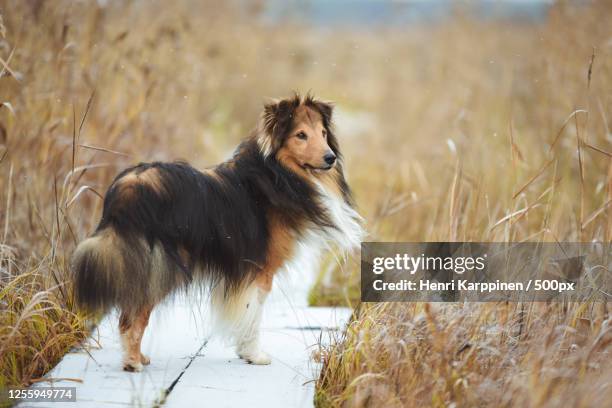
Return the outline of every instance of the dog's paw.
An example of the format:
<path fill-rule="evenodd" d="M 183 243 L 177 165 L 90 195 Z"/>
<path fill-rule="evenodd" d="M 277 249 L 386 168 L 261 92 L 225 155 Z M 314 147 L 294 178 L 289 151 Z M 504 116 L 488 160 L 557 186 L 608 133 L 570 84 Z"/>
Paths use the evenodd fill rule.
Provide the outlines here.
<path fill-rule="evenodd" d="M 140 361 L 142 365 L 149 365 L 151 361 L 150 358 L 141 353 Z"/>
<path fill-rule="evenodd" d="M 246 355 L 240 357 L 244 359 L 250 364 L 259 365 L 267 365 L 271 364 L 271 360 L 270 356 L 266 353 L 262 351 L 255 351 L 257 352 L 250 353 Z"/>
<path fill-rule="evenodd" d="M 143 369 L 143 364 L 139 362 L 127 361 L 129 362 L 124 362 L 123 369 L 124 371 L 129 372 L 141 372 Z"/>

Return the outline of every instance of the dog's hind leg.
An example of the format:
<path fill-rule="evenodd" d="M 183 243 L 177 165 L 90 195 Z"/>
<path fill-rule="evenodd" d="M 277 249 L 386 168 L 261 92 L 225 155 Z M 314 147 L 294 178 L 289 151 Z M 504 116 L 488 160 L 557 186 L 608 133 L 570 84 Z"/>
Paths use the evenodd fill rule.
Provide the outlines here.
<path fill-rule="evenodd" d="M 142 371 L 144 365 L 150 364 L 150 359 L 141 353 L 141 343 L 144 332 L 148 324 L 150 315 L 153 308 L 152 306 L 141 307 L 136 313 L 130 313 L 123 310 L 120 317 L 119 326 L 124 356 L 123 359 L 123 370 L 133 372 Z"/>

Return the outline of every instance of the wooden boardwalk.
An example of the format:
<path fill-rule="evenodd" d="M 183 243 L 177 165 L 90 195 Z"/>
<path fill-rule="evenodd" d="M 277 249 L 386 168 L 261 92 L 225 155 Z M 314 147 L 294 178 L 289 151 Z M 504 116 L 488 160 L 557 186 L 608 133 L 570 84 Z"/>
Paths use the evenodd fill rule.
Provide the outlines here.
<path fill-rule="evenodd" d="M 54 386 L 76 386 L 77 403 L 23 403 L 20 407 L 28 406 L 58 408 L 63 406 L 78 407 L 184 407 L 191 406 L 214 407 L 309 407 L 313 405 L 314 381 L 321 367 L 311 358 L 320 340 L 324 342 L 336 334 L 351 313 L 347 308 L 314 308 L 306 306 L 306 292 L 310 282 L 300 279 L 302 283 L 273 289 L 264 312 L 262 339 L 263 349 L 272 356 L 272 364 L 268 366 L 251 365 L 237 358 L 232 348 L 221 339 L 211 338 L 206 312 L 178 300 L 167 304 L 154 311 L 143 341 L 143 351 L 153 362 L 140 373 L 126 373 L 121 370 L 121 355 L 116 314 L 109 315 L 101 323 L 89 342 L 88 352 L 82 349 L 72 351 L 47 375 L 48 379 L 70 379 L 53 381 Z M 43 382 L 34 386 L 50 386 Z"/>

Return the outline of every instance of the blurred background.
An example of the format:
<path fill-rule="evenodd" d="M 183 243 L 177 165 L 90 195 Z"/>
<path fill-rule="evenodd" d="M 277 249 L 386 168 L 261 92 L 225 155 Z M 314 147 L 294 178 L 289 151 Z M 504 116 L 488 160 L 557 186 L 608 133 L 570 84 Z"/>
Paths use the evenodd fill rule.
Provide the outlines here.
<path fill-rule="evenodd" d="M 3 383 L 23 383 L 45 371 L 82 334 L 80 316 L 73 312 L 69 287 L 64 282 L 73 245 L 93 230 L 101 212 L 101 196 L 116 173 L 125 166 L 141 161 L 185 159 L 197 167 L 209 166 L 229 157 L 236 144 L 256 126 L 264 101 L 306 91 L 335 103 L 337 132 L 345 157 L 347 174 L 371 240 L 410 241 L 610 240 L 612 229 L 612 175 L 610 122 L 612 115 L 612 4 L 608 1 L 387 1 L 377 0 L 245 1 L 164 1 L 0 0 L 0 276 L 0 338 L 3 346 Z M 343 265 L 325 260 L 310 298 L 311 304 L 354 304 L 358 299 L 358 276 L 353 259 Z"/>

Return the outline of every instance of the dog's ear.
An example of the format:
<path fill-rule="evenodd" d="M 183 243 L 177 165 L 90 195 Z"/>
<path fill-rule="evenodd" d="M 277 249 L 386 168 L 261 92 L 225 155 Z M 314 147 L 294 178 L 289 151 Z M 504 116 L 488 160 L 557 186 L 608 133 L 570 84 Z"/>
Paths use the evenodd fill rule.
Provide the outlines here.
<path fill-rule="evenodd" d="M 296 95 L 295 97 L 272 102 L 264 105 L 261 122 L 261 127 L 257 139 L 260 149 L 265 158 L 270 156 L 282 146 L 284 139 L 290 131 L 293 121 L 293 115 L 300 102 L 299 96 Z"/>
<path fill-rule="evenodd" d="M 276 117 L 276 113 L 278 109 L 278 102 L 273 102 L 264 105 L 264 110 L 262 116 L 263 131 L 268 134 L 273 134 L 276 123 L 277 122 Z"/>
<path fill-rule="evenodd" d="M 315 99 L 309 92 L 305 99 L 305 104 L 317 110 L 322 117 L 324 126 L 329 129 L 332 125 L 333 104 L 331 102 L 327 102 Z"/>
<path fill-rule="evenodd" d="M 315 100 L 314 99 L 313 103 L 317 110 L 321 114 L 323 121 L 323 123 L 326 128 L 330 128 L 332 124 L 333 105 L 331 103 Z"/>

